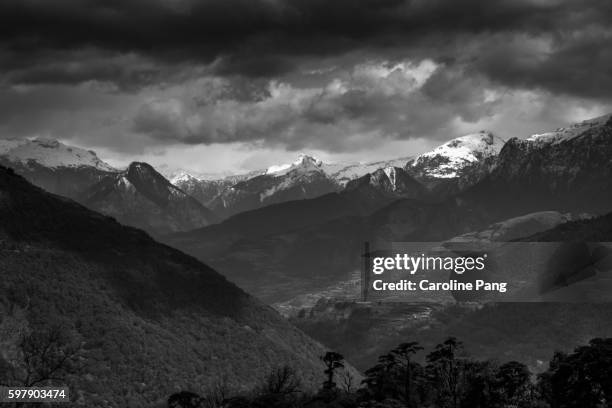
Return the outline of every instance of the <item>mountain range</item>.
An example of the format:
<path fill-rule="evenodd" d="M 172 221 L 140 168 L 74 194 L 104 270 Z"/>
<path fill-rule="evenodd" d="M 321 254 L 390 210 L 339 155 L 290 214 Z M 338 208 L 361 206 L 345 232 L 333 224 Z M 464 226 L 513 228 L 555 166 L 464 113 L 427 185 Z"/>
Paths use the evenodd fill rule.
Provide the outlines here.
<path fill-rule="evenodd" d="M 69 189 L 80 192 L 71 196 L 88 207 L 115 217 L 121 222 L 142 228 L 158 236 L 170 233 L 163 240 L 209 263 L 245 288 L 273 303 L 296 295 L 299 291 L 328 286 L 351 275 L 360 263 L 354 256 L 365 240 L 375 245 L 396 240 L 438 240 L 460 235 L 502 220 L 540 211 L 585 212 L 600 214 L 608 210 L 612 201 L 612 166 L 609 159 L 612 148 L 610 114 L 524 139 L 512 138 L 505 142 L 489 132 L 479 132 L 454 139 L 418 157 L 364 164 L 330 164 L 303 154 L 294 162 L 243 175 L 226 177 L 218 180 L 202 179 L 184 174 L 170 182 L 145 163 L 133 163 L 125 170 L 116 170 L 100 161 L 94 154 L 49 141 L 5 142 L 0 157 L 33 182 L 41 179 L 38 173 L 71 171 L 97 175 L 91 184 L 85 176 Z M 44 150 L 64 159 L 45 162 L 38 153 L 31 160 L 14 145 L 19 143 L 35 151 Z M 65 186 L 38 183 L 56 194 L 68 190 Z M 88 160 L 65 159 L 71 150 Z M 277 291 L 275 285 L 280 285 L 285 291 Z"/>
<path fill-rule="evenodd" d="M 350 279 L 361 266 L 360 256 L 364 242 L 383 247 L 393 241 L 438 241 L 475 231 L 497 222 L 535 212 L 548 211 L 601 214 L 612 210 L 612 163 L 612 124 L 608 115 L 542 136 L 534 136 L 525 140 L 515 138 L 508 140 L 496 155 L 499 143 L 488 133 L 477 133 L 486 154 L 479 155 L 483 164 L 476 159 L 452 162 L 470 178 L 459 191 L 449 196 L 435 193 L 438 182 L 426 185 L 426 179 L 441 175 L 459 185 L 462 171 L 451 171 L 446 167 L 440 174 L 420 166 L 420 175 L 405 171 L 412 196 L 403 197 L 380 180 L 389 179 L 384 170 L 376 172 L 360 181 L 349 182 L 345 190 L 306 200 L 294 201 L 245 212 L 213 226 L 165 237 L 166 242 L 210 263 L 240 285 L 270 303 L 276 303 Z M 452 142 L 440 150 L 449 156 L 448 149 L 464 150 L 466 139 L 458 143 Z M 355 204 L 367 200 L 368 206 Z M 435 159 L 446 166 L 449 162 Z M 428 193 L 417 187 L 420 183 Z"/>
<path fill-rule="evenodd" d="M 10 167 L 33 183 L 51 192 L 74 199 L 91 208 L 115 217 L 123 223 L 141 228 L 155 235 L 182 231 L 202 227 L 240 213 L 284 202 L 314 198 L 333 192 L 339 192 L 369 183 L 371 187 L 381 189 L 388 196 L 422 198 L 426 189 L 431 198 L 444 196 L 469 184 L 467 174 L 473 174 L 473 180 L 480 178 L 477 163 L 494 156 L 497 140 L 491 134 L 481 133 L 458 138 L 414 159 L 409 157 L 361 164 L 325 163 L 311 156 L 302 154 L 292 163 L 272 166 L 266 169 L 219 178 L 199 177 L 183 172 L 174 176 L 169 180 L 146 163 L 134 162 L 125 169 L 116 169 L 99 159 L 94 152 L 67 145 L 56 140 L 41 139 L 0 141 L 0 164 Z M 444 167 L 446 173 L 435 169 Z"/>
<path fill-rule="evenodd" d="M 288 313 L 294 323 L 328 347 L 339 350 L 365 368 L 377 355 L 408 336 L 432 346 L 444 335 L 461 335 L 478 349 L 473 355 L 491 357 L 505 352 L 508 359 L 526 355 L 534 366 L 554 349 L 585 341 L 596 335 L 610 335 L 607 307 L 552 305 L 405 305 L 396 307 L 332 298 L 348 290 L 354 292 L 366 241 L 373 249 L 388 250 L 390 242 L 463 240 L 524 241 L 609 240 L 612 201 L 612 115 L 606 115 L 551 132 L 503 141 L 487 131 L 456 138 L 420 156 L 366 164 L 328 164 L 305 154 L 293 162 L 242 175 L 211 179 L 184 174 L 169 180 L 146 163 L 133 162 L 125 169 L 115 169 L 100 160 L 94 153 L 49 140 L 1 141 L 0 163 L 13 169 L 0 169 L 0 266 L 7 277 L 0 287 L 5 315 L 18 327 L 35 327 L 34 315 L 58 316 L 82 338 L 93 364 L 77 385 L 89 395 L 113 405 L 138 406 L 158 399 L 173 387 L 197 387 L 225 374 L 245 384 L 278 361 L 298 361 L 304 377 L 314 383 L 321 347 L 288 323 L 262 301 Z M 117 400 L 104 389 L 120 390 L 120 383 L 141 386 L 143 391 Z M 140 227 L 168 245 L 158 244 L 148 234 L 120 224 Z M 556 279 L 552 291 L 563 292 L 564 279 Z M 592 280 L 581 278 L 589 291 L 598 289 Z M 30 293 L 44 294 L 24 303 Z M 52 193 L 31 186 L 26 179 Z M 568 326 L 566 317 L 579 322 Z M 134 374 L 133 366 L 144 367 Z"/>
<path fill-rule="evenodd" d="M 287 201 L 314 198 L 332 192 L 337 192 L 363 182 L 362 178 L 370 178 L 373 173 L 379 185 L 396 183 L 392 178 L 397 174 L 399 180 L 406 180 L 410 176 L 431 191 L 433 196 L 445 197 L 469 187 L 481 179 L 503 145 L 503 141 L 489 132 L 482 132 L 456 138 L 431 151 L 416 157 L 404 157 L 390 160 L 365 163 L 326 163 L 312 156 L 300 154 L 297 160 L 292 163 L 272 166 L 264 170 L 254 171 L 244 175 L 232 176 L 217 180 L 195 177 L 184 172 L 170 181 L 194 197 L 223 219 L 239 213 Z M 401 188 L 395 190 L 401 195 Z"/>
<path fill-rule="evenodd" d="M 364 176 L 381 168 L 393 166 L 403 167 L 407 163 L 408 158 L 360 164 L 325 163 L 310 155 L 300 154 L 296 161 L 287 164 L 275 165 L 263 170 L 257 170 L 241 175 L 228 176 L 220 179 L 200 178 L 187 173 L 183 173 L 171 179 L 171 182 L 195 198 L 213 211 L 221 218 L 226 218 L 241 212 L 252 210 L 270 205 L 288 201 L 314 198 L 328 193 L 341 191 L 351 181 Z"/>

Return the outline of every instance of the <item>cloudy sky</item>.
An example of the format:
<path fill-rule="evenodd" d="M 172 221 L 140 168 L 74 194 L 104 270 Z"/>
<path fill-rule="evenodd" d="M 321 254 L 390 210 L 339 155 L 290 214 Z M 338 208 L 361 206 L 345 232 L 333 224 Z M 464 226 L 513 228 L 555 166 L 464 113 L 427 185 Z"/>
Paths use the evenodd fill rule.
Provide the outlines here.
<path fill-rule="evenodd" d="M 416 154 L 451 138 L 485 128 L 504 138 L 525 136 L 612 111 L 612 0 L 1 0 L 0 13 L 0 138 L 50 137 L 92 149 L 111 164 L 122 165 L 136 159 L 171 168 L 183 168 L 199 172 L 243 171 L 292 160 L 299 152 L 312 153 L 327 161 L 365 161 Z"/>

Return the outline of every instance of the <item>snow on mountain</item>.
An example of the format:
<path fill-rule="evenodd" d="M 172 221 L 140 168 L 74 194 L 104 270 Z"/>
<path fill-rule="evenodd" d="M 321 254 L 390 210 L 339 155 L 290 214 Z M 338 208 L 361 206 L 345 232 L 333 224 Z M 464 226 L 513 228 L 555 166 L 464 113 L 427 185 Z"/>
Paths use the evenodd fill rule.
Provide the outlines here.
<path fill-rule="evenodd" d="M 587 212 L 595 214 L 609 213 L 612 196 L 612 115 L 606 115 L 601 117 L 578 123 L 562 130 L 532 137 L 528 139 L 512 138 L 507 141 L 490 170 L 487 179 L 474 188 L 469 199 L 475 202 L 485 199 L 495 205 L 490 205 L 491 211 L 500 212 L 506 215 L 516 215 L 546 209 L 574 212 Z"/>
<path fill-rule="evenodd" d="M 191 183 L 200 181 L 200 179 L 186 172 L 182 172 L 170 178 L 169 180 L 173 185 L 177 186 L 180 184 L 187 183 Z"/>
<path fill-rule="evenodd" d="M 399 167 L 404 167 L 413 157 L 403 157 L 400 158 L 383 161 L 370 162 L 353 164 L 339 163 L 323 164 L 323 168 L 325 172 L 342 185 L 346 185 L 350 181 L 358 178 L 382 168 Z"/>
<path fill-rule="evenodd" d="M 312 198 L 340 190 L 341 186 L 321 169 L 321 162 L 309 156 L 301 156 L 299 160 L 286 167 L 272 167 L 275 171 L 259 175 L 227 185 L 222 186 L 220 193 L 210 202 L 210 208 L 221 216 L 226 217 L 265 206 L 282 202 Z"/>
<path fill-rule="evenodd" d="M 387 177 L 391 185 L 393 190 L 397 190 L 397 181 L 396 183 L 397 175 L 396 168 L 394 167 L 384 167 L 383 171 Z"/>
<path fill-rule="evenodd" d="M 278 182 L 263 190 L 259 195 L 259 200 L 262 204 L 270 197 L 272 197 L 276 194 L 283 191 L 297 186 L 301 194 L 306 194 L 306 185 L 311 183 L 322 176 L 324 176 L 320 169 L 316 169 L 301 171 L 303 169 L 295 168 L 290 171 L 281 175 L 284 177 L 279 177 Z M 312 172 L 318 172 L 314 174 L 309 174 Z M 330 191 L 324 190 L 322 190 L 328 192 Z"/>
<path fill-rule="evenodd" d="M 65 167 L 69 168 L 88 167 L 92 167 L 104 171 L 116 171 L 115 169 L 98 158 L 95 152 L 68 145 L 53 139 L 37 138 L 36 139 L 16 140 L 0 140 L 0 155 L 7 161 L 11 163 L 18 163 L 27 167 L 30 163 L 35 163 L 41 166 L 53 169 Z"/>
<path fill-rule="evenodd" d="M 24 142 L 20 140 L 6 140 L 0 139 L 0 155 L 4 155 L 7 154 L 13 149 L 19 146 L 19 145 Z"/>
<path fill-rule="evenodd" d="M 417 157 L 409 166 L 414 169 L 418 169 L 421 176 L 436 178 L 456 178 L 461 176 L 462 170 L 484 160 L 489 157 L 496 156 L 504 145 L 504 141 L 494 136 L 491 132 L 482 132 L 471 134 L 456 138 L 432 150 Z"/>
<path fill-rule="evenodd" d="M 305 154 L 300 154 L 295 162 L 287 164 L 275 165 L 269 167 L 264 174 L 268 174 L 278 176 L 286 174 L 294 170 L 299 170 L 302 172 L 317 171 L 321 171 L 329 177 L 344 186 L 347 182 L 358 178 L 382 168 L 391 167 L 403 167 L 412 157 L 405 157 L 394 159 L 374 162 L 354 163 L 326 163 L 315 157 Z"/>
<path fill-rule="evenodd" d="M 395 159 L 372 162 L 356 163 L 327 163 L 313 156 L 301 153 L 294 162 L 274 165 L 262 170 L 254 170 L 247 173 L 233 175 L 221 174 L 207 174 L 203 175 L 183 170 L 171 173 L 166 175 L 171 182 L 183 189 L 189 184 L 209 182 L 231 181 L 236 182 L 244 181 L 262 175 L 279 176 L 283 176 L 293 172 L 293 175 L 306 173 L 314 171 L 323 173 L 343 186 L 349 181 L 353 180 L 382 168 L 389 167 L 404 167 L 406 163 L 410 161 L 413 157 L 404 157 Z"/>
<path fill-rule="evenodd" d="M 217 197 L 230 189 L 237 183 L 244 181 L 262 174 L 264 171 L 257 171 L 244 174 L 232 175 L 225 175 L 219 178 L 209 178 L 211 175 L 195 175 L 183 171 L 170 178 L 170 182 L 194 198 L 199 202 L 206 207 L 210 207 L 212 203 Z"/>
<path fill-rule="evenodd" d="M 536 145 L 551 144 L 556 144 L 573 139 L 590 129 L 603 126 L 612 119 L 612 114 L 608 114 L 602 116 L 576 123 L 566 127 L 558 128 L 557 130 L 540 134 L 535 134 L 526 139 L 527 141 L 535 143 Z"/>
<path fill-rule="evenodd" d="M 366 163 L 326 163 L 312 155 L 300 154 L 294 162 L 270 166 L 266 169 L 252 171 L 248 173 L 222 177 L 214 179 L 185 171 L 176 172 L 169 178 L 171 182 L 206 206 L 224 217 L 270 204 L 299 199 L 312 198 L 331 192 L 338 191 L 345 187 L 348 182 L 385 167 L 403 167 L 410 158 L 404 158 Z"/>
<path fill-rule="evenodd" d="M 292 163 L 288 164 L 274 165 L 270 167 L 266 170 L 264 174 L 269 175 L 273 175 L 277 176 L 284 175 L 292 171 L 297 170 L 302 172 L 317 171 L 322 171 L 323 162 L 315 157 L 305 154 L 299 154 L 298 159 Z"/>

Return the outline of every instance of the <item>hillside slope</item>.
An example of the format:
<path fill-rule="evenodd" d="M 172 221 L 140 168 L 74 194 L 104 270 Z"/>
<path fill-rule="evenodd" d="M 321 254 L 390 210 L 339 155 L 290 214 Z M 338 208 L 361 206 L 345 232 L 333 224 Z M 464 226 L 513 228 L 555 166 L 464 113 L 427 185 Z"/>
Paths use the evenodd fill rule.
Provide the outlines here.
<path fill-rule="evenodd" d="M 210 268 L 190 257 L 154 241 L 142 231 L 127 227 L 71 201 L 45 192 L 33 186 L 6 168 L 0 167 L 0 268 L 3 278 L 0 284 L 0 343 L 3 351 L 1 360 L 11 361 L 11 355 L 22 334 L 57 323 L 69 328 L 79 340 L 83 350 L 83 367 L 80 373 L 66 379 L 82 405 L 90 407 L 112 406 L 149 407 L 180 388 L 204 393 L 207 387 L 224 379 L 233 387 L 252 387 L 274 366 L 287 363 L 299 370 L 306 384 L 319 383 L 321 347 L 284 321 L 275 311 L 255 300 Z"/>

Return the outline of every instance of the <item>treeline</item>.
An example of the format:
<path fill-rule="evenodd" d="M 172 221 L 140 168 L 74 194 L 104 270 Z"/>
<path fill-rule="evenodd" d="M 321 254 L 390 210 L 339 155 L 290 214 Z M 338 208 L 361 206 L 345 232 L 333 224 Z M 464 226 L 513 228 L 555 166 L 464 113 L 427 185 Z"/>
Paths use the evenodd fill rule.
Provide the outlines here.
<path fill-rule="evenodd" d="M 369 408 L 554 408 L 599 408 L 612 407 L 612 338 L 591 340 L 588 345 L 578 347 L 571 353 L 555 352 L 546 371 L 535 376 L 524 363 L 516 361 L 501 363 L 491 360 L 480 361 L 472 358 L 465 352 L 462 342 L 451 336 L 427 354 L 417 342 L 403 343 L 379 358 L 377 365 L 365 371 L 365 378 L 358 384 L 339 353 L 327 352 L 322 358 L 322 385 L 317 392 L 304 391 L 294 369 L 288 366 L 277 368 L 266 377 L 259 388 L 247 394 L 233 395 L 221 386 L 204 396 L 185 391 L 174 394 L 168 400 L 168 408 L 277 408 L 323 407 L 346 408 L 358 407 Z"/>

